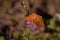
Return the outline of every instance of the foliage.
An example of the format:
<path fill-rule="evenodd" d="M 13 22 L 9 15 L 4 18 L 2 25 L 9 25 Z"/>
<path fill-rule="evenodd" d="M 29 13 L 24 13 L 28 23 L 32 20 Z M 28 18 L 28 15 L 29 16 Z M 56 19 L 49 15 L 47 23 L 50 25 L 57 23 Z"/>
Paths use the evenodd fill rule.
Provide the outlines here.
<path fill-rule="evenodd" d="M 24 31 L 22 35 L 24 39 L 25 40 L 29 40 L 30 36 L 30 32 L 32 31 L 31 28 L 27 27 L 25 31 Z"/>
<path fill-rule="evenodd" d="M 4 40 L 6 39 L 2 36 L 0 36 L 0 40 Z"/>
<path fill-rule="evenodd" d="M 18 34 L 20 33 L 16 31 L 14 32 L 13 33 L 13 37 L 14 39 L 18 39 L 20 34 Z"/>
<path fill-rule="evenodd" d="M 54 18 L 52 19 L 50 19 L 50 25 L 49 23 L 48 28 L 53 29 L 55 29 L 56 25 L 56 19 Z"/>

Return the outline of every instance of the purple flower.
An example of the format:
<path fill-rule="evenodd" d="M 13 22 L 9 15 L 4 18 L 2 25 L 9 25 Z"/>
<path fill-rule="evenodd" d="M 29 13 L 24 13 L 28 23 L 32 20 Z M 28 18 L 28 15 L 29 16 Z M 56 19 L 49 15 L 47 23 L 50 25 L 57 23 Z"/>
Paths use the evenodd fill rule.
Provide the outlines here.
<path fill-rule="evenodd" d="M 29 23 L 31 22 L 26 22 L 27 26 L 35 30 L 35 29 L 39 29 L 38 28 L 36 24 Z"/>
<path fill-rule="evenodd" d="M 37 29 L 38 28 L 37 25 L 33 24 L 32 28 L 33 26 L 33 29 Z"/>
<path fill-rule="evenodd" d="M 30 22 L 26 22 L 27 25 L 32 23 L 30 23 Z"/>

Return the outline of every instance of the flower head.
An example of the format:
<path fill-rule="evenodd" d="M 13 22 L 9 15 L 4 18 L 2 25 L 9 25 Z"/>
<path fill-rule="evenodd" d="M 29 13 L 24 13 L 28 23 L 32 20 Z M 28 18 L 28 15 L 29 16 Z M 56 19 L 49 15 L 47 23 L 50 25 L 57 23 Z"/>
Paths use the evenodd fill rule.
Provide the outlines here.
<path fill-rule="evenodd" d="M 33 29 L 37 29 L 38 28 L 36 24 L 33 24 L 29 22 L 26 22 L 27 26 Z"/>

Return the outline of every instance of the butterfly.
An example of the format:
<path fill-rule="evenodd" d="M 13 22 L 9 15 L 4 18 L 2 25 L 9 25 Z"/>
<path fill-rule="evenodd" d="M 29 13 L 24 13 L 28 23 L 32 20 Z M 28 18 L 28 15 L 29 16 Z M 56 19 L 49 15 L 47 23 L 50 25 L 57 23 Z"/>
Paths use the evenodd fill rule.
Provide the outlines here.
<path fill-rule="evenodd" d="M 43 27 L 41 28 L 45 27 L 45 26 L 42 16 L 38 15 L 35 13 L 31 13 L 30 15 L 26 17 L 26 21 L 29 21 L 30 23 L 38 25 L 40 28 Z"/>

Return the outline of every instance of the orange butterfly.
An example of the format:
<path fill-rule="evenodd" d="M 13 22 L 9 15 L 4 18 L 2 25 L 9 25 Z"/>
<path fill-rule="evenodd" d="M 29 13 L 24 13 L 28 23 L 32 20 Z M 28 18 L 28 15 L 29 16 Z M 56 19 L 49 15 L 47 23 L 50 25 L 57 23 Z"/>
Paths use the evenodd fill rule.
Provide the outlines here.
<path fill-rule="evenodd" d="M 26 17 L 26 21 L 28 21 L 39 26 L 40 27 L 45 27 L 44 22 L 42 16 L 35 14 L 37 13 L 32 13 L 32 14 Z"/>

